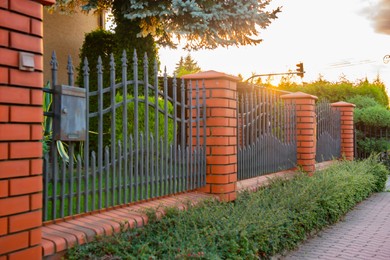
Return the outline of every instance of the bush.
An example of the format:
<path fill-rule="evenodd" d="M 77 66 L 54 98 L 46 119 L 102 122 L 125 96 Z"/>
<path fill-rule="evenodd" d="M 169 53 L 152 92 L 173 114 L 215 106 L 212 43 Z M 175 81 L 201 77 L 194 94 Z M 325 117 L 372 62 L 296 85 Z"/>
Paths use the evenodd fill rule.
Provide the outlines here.
<path fill-rule="evenodd" d="M 134 139 L 134 118 L 137 117 L 138 119 L 138 125 L 139 133 L 143 132 L 144 136 L 146 132 L 145 125 L 145 96 L 139 96 L 138 117 L 134 113 L 134 102 L 132 101 L 127 104 L 128 120 L 123 120 L 122 117 L 123 110 L 123 106 L 120 106 L 116 111 L 116 135 L 117 139 L 123 140 L 122 121 L 126 121 L 128 129 L 128 135 L 132 134 Z M 155 109 L 149 106 L 149 133 L 153 134 L 154 138 L 156 138 L 155 134 Z M 165 121 L 164 114 L 160 112 L 158 118 L 159 138 L 164 138 L 164 124 L 165 126 L 164 119 Z M 168 133 L 166 133 L 169 143 L 173 142 L 173 137 L 174 127 L 174 123 L 172 118 L 168 117 Z M 173 113 L 173 106 L 171 102 L 167 101 L 168 102 L 167 107 L 168 112 L 172 117 Z M 159 110 L 164 111 L 164 99 L 159 99 L 158 102 Z M 118 94 L 117 94 L 115 98 L 117 103 L 123 102 L 123 96 Z M 155 97 L 148 97 L 149 104 L 155 104 Z M 132 100 L 135 98 L 129 94 L 127 96 L 127 100 Z"/>
<path fill-rule="evenodd" d="M 358 95 L 347 99 L 347 102 L 351 103 L 356 105 L 355 109 L 361 109 L 365 108 L 372 107 L 379 105 L 379 103 L 373 98 L 368 96 L 364 96 Z"/>
<path fill-rule="evenodd" d="M 361 110 L 358 114 L 357 118 L 355 119 L 355 123 L 363 123 L 364 125 L 378 127 L 386 127 L 390 125 L 390 112 L 387 108 L 380 106 L 372 106 L 374 107 L 370 107 L 362 109 Z"/>
<path fill-rule="evenodd" d="M 149 220 L 149 224 L 142 229 L 134 229 L 109 237 L 98 238 L 96 241 L 70 250 L 66 256 L 70 259 L 88 259 L 107 256 L 128 259 L 136 258 L 143 259 L 187 259 L 191 258 L 214 259 L 250 259 L 269 258 L 274 255 L 294 248 L 311 233 L 337 221 L 357 203 L 366 198 L 373 192 L 382 190 L 388 170 L 375 162 L 377 158 L 371 158 L 367 160 L 356 162 L 339 162 L 325 170 L 318 172 L 312 177 L 302 174 L 289 181 L 281 179 L 274 181 L 270 187 L 266 187 L 255 193 L 242 192 L 234 203 L 219 202 L 215 200 L 204 201 L 196 206 L 188 206 L 188 210 L 166 209 L 166 216 L 160 219 L 152 216 Z"/>

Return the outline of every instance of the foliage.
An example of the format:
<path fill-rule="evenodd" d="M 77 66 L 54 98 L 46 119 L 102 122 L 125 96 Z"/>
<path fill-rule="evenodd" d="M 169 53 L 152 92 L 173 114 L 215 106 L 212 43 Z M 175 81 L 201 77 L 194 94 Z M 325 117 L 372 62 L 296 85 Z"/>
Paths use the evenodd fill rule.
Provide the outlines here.
<path fill-rule="evenodd" d="M 355 105 L 356 106 L 355 109 L 361 109 L 376 106 L 380 104 L 373 98 L 368 96 L 356 95 L 358 96 L 354 96 L 347 99 L 346 101 Z"/>
<path fill-rule="evenodd" d="M 272 0 L 249 0 L 245 1 L 233 0 L 228 1 L 222 0 L 215 1 L 207 0 L 193 0 L 189 1 L 185 0 L 164 1 L 146 0 L 59 0 L 56 5 L 59 10 L 74 10 L 80 5 L 84 11 L 93 10 L 100 12 L 111 7 L 118 10 L 128 19 L 138 27 L 135 31 L 138 37 L 153 37 L 159 44 L 174 47 L 182 40 L 186 43 L 185 49 L 195 49 L 206 48 L 213 49 L 219 46 L 225 47 L 235 45 L 255 45 L 260 43 L 259 30 L 267 28 L 273 20 L 277 18 L 280 8 L 272 10 L 266 10 Z M 133 33 L 129 29 L 128 32 Z"/>
<path fill-rule="evenodd" d="M 177 78 L 179 78 L 185 75 L 190 74 L 196 73 L 201 71 L 201 69 L 198 65 L 196 61 L 193 60 L 190 54 L 188 54 L 184 59 L 181 55 L 180 60 L 176 65 L 176 67 L 174 73 L 175 73 Z"/>
<path fill-rule="evenodd" d="M 364 108 L 360 110 L 357 110 L 355 121 L 355 123 L 362 123 L 367 126 L 382 127 L 386 127 L 390 126 L 390 110 L 384 107 L 380 106 L 376 105 L 378 106 L 375 106 Z"/>
<path fill-rule="evenodd" d="M 134 113 L 135 104 L 134 101 L 134 97 L 128 94 L 127 96 L 127 100 L 130 101 L 127 105 L 128 120 L 126 120 L 128 129 L 128 135 L 132 134 L 134 139 L 134 118 L 138 118 L 138 128 L 139 133 L 143 132 L 144 136 L 146 132 L 145 123 L 145 96 L 139 96 L 138 117 Z M 116 135 L 118 139 L 123 140 L 122 121 L 123 106 L 121 106 L 117 109 L 116 120 Z M 149 106 L 149 111 L 148 115 L 149 121 L 149 133 L 153 134 L 153 135 L 156 140 L 155 131 L 155 118 L 156 112 L 154 108 Z M 158 112 L 158 122 L 159 138 L 164 138 L 164 129 L 165 121 L 163 112 Z M 166 133 L 168 142 L 172 142 L 173 140 L 174 124 L 173 119 L 168 116 L 168 132 Z M 164 111 L 164 107 L 165 101 L 161 97 L 158 101 L 159 111 Z M 167 100 L 167 110 L 170 115 L 173 115 L 173 105 Z M 116 94 L 116 103 L 123 102 L 123 95 Z M 155 104 L 155 97 L 148 96 L 148 100 L 149 104 Z"/>
<path fill-rule="evenodd" d="M 250 259 L 269 258 L 273 255 L 294 248 L 311 233 L 337 221 L 357 203 L 369 196 L 373 192 L 382 190 L 385 181 L 384 177 L 389 172 L 384 168 L 376 163 L 376 158 L 371 158 L 367 160 L 356 162 L 340 162 L 323 171 L 317 172 L 312 178 L 302 173 L 290 181 L 281 179 L 273 182 L 270 187 L 266 187 L 254 193 L 242 193 L 234 203 L 219 202 L 214 200 L 205 201 L 196 206 L 188 206 L 187 212 L 174 209 L 165 209 L 166 216 L 162 218 L 151 217 L 148 224 L 142 229 L 132 229 L 110 237 L 99 237 L 96 241 L 71 249 L 66 256 L 70 259 L 91 259 L 108 257 L 126 259 L 187 259 L 191 258 L 212 259 Z"/>
<path fill-rule="evenodd" d="M 384 107 L 389 107 L 389 98 L 387 94 L 383 83 L 378 79 L 371 82 L 364 80 L 357 83 L 353 83 L 346 80 L 334 83 L 320 79 L 319 80 L 309 83 L 303 85 L 299 85 L 295 83 L 287 82 L 283 82 L 277 87 L 280 89 L 295 92 L 299 91 L 314 95 L 318 97 L 321 100 L 325 99 L 331 102 L 345 101 L 355 97 L 360 96 L 369 97 L 373 99 L 379 104 Z"/>
<path fill-rule="evenodd" d="M 141 58 L 137 60 L 138 71 L 136 72 L 139 80 L 143 80 L 145 61 L 142 54 L 148 52 L 149 55 L 146 60 L 150 66 L 148 66 L 148 74 L 153 76 L 154 62 L 157 54 L 157 50 L 153 41 L 145 39 L 144 42 L 139 42 L 134 34 L 128 33 L 126 29 L 135 30 L 134 25 L 127 20 L 118 18 L 118 23 L 114 33 L 105 30 L 99 29 L 86 34 L 84 42 L 80 51 L 80 58 L 83 62 L 78 65 L 78 76 L 76 82 L 77 85 L 84 87 L 84 61 L 87 57 L 89 66 L 89 91 L 96 91 L 98 88 L 98 72 L 97 68 L 99 56 L 103 64 L 102 75 L 102 85 L 104 89 L 111 85 L 111 80 L 110 73 L 114 68 L 117 72 L 115 75 L 115 83 L 122 82 L 122 73 L 123 51 L 125 50 L 127 54 L 127 78 L 134 78 L 133 66 L 134 64 L 133 55 L 134 51 L 141 54 Z M 90 112 L 96 112 L 98 109 L 98 95 L 90 96 Z M 110 129 L 111 121 L 110 115 L 103 117 L 103 127 L 105 134 L 109 134 L 108 130 Z M 98 132 L 98 117 L 91 117 L 89 127 L 92 132 Z M 90 134 L 90 141 L 92 150 L 97 150 L 97 134 Z M 111 93 L 105 93 L 103 97 L 103 103 L 105 107 L 108 107 L 111 101 Z M 110 138 L 104 138 L 104 146 L 109 145 Z M 114 63 L 110 62 L 112 57 L 114 58 Z M 114 10 L 114 15 L 118 15 Z M 133 90 L 129 88 L 131 94 Z"/>
<path fill-rule="evenodd" d="M 357 144 L 359 151 L 363 153 L 368 155 L 372 153 L 379 153 L 385 151 L 389 151 L 390 149 L 390 141 L 383 138 L 364 138 L 362 139 L 357 140 Z"/>

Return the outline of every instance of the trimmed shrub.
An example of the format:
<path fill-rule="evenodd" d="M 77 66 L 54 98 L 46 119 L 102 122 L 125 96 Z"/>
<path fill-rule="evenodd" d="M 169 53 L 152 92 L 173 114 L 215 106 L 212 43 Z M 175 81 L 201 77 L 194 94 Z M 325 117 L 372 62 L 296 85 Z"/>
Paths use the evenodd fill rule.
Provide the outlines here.
<path fill-rule="evenodd" d="M 368 96 L 364 96 L 358 95 L 347 99 L 347 102 L 352 103 L 356 105 L 355 109 L 361 109 L 365 108 L 372 107 L 379 105 L 379 103 L 373 98 Z"/>
<path fill-rule="evenodd" d="M 173 209 L 165 209 L 166 216 L 159 219 L 154 214 L 150 214 L 149 223 L 142 229 L 134 229 L 109 237 L 100 237 L 94 242 L 71 249 L 66 256 L 70 259 L 89 259 L 103 257 L 108 257 L 126 259 L 187 259 L 191 258 L 212 259 L 268 259 L 272 256 L 294 248 L 310 234 L 323 228 L 337 221 L 351 208 L 374 192 L 382 190 L 388 171 L 372 157 L 367 160 L 356 162 L 339 162 L 325 170 L 318 172 L 311 178 L 302 173 L 291 180 L 276 179 L 270 186 L 253 193 L 245 192 L 239 195 L 237 200 L 233 203 L 221 202 L 214 200 L 205 201 L 195 206 L 188 205 L 188 209 L 184 211 Z"/>
<path fill-rule="evenodd" d="M 175 128 L 173 118 L 168 117 L 168 131 L 166 134 L 164 128 L 165 123 L 164 122 L 165 118 L 164 114 L 160 112 L 158 116 L 158 123 L 159 134 L 158 138 L 164 138 L 164 133 L 167 135 L 169 144 L 173 141 L 174 126 Z M 133 101 L 134 97 L 129 94 L 127 96 L 127 100 L 133 100 L 127 104 L 127 108 L 128 118 L 127 123 L 128 131 L 128 135 L 132 134 L 134 139 L 134 120 L 133 120 L 136 116 L 134 113 L 134 109 L 135 105 Z M 138 117 L 138 128 L 139 133 L 143 132 L 144 136 L 146 132 L 145 125 L 145 96 L 139 96 Z M 123 106 L 120 106 L 116 111 L 116 137 L 121 140 L 123 140 L 122 124 L 122 120 Z M 149 133 L 153 134 L 154 138 L 156 138 L 155 134 L 155 111 L 154 107 L 149 106 Z M 167 108 L 169 115 L 173 116 L 173 106 L 171 102 L 167 101 Z M 164 99 L 159 99 L 158 102 L 159 110 L 164 112 L 164 106 L 165 102 Z M 117 103 L 123 102 L 123 95 L 117 94 L 115 98 Z M 155 97 L 148 96 L 148 100 L 149 104 L 155 104 Z"/>
<path fill-rule="evenodd" d="M 358 114 L 357 119 L 356 117 L 355 123 L 363 123 L 364 125 L 378 127 L 386 127 L 390 126 L 390 111 L 384 107 L 380 106 L 372 106 L 374 107 L 370 107 L 362 109 Z"/>

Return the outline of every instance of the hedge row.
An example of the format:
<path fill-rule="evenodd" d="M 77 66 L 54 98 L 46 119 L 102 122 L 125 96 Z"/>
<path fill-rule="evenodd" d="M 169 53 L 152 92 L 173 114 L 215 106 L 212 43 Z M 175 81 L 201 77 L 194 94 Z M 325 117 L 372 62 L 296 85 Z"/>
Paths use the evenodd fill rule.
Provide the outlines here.
<path fill-rule="evenodd" d="M 142 229 L 134 229 L 109 237 L 100 237 L 94 242 L 70 250 L 66 256 L 70 259 L 94 259 L 102 257 L 102 259 L 187 259 L 191 258 L 210 259 L 255 259 L 262 258 L 267 259 L 274 255 L 293 249 L 311 233 L 319 230 L 337 221 L 349 210 L 355 205 L 375 192 L 383 190 L 389 172 L 383 165 L 377 164 L 374 158 L 358 162 L 340 162 L 325 170 L 316 173 L 314 177 L 308 177 L 302 174 L 289 181 L 280 179 L 273 182 L 271 186 L 262 189 L 254 193 L 242 193 L 234 203 L 226 203 L 213 200 L 206 201 L 196 206 L 189 206 L 188 211 L 181 211 L 174 209 L 167 209 L 167 215 L 161 219 L 156 219 L 154 214 L 150 214 L 150 223 Z"/>

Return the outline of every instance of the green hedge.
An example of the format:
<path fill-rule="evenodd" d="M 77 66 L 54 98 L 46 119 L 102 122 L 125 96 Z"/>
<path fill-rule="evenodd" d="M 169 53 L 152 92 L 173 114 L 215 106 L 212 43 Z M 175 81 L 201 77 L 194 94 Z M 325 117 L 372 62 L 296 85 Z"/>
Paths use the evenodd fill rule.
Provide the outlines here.
<path fill-rule="evenodd" d="M 139 133 L 146 134 L 145 121 L 145 102 L 144 104 L 145 96 L 139 96 L 138 116 L 134 115 L 134 102 L 132 101 L 127 104 L 128 121 L 127 119 L 128 135 L 132 134 L 134 139 L 134 118 L 138 117 L 138 129 Z M 174 127 L 174 123 L 172 118 L 168 117 L 168 131 L 166 134 L 164 128 L 165 122 L 165 117 L 163 113 L 159 112 L 158 120 L 159 138 L 164 138 L 165 133 L 168 138 L 168 142 L 173 142 L 173 137 Z M 122 127 L 122 120 L 123 106 L 120 106 L 116 111 L 116 137 L 122 141 L 123 136 Z M 155 108 L 149 105 L 149 131 L 155 138 Z M 167 108 L 168 114 L 173 115 L 173 106 L 171 102 L 167 101 Z M 165 102 L 164 99 L 159 99 L 158 102 L 159 110 L 164 111 L 164 106 Z M 123 96 L 118 94 L 117 94 L 115 98 L 117 103 L 123 102 Z M 148 97 L 149 104 L 155 104 L 155 97 Z M 134 98 L 132 95 L 128 94 L 127 97 L 128 100 L 133 100 Z"/>
<path fill-rule="evenodd" d="M 323 171 L 317 172 L 312 178 L 302 174 L 291 180 L 275 180 L 270 187 L 264 188 L 255 193 L 246 193 L 240 194 L 234 203 L 226 203 L 213 200 L 203 202 L 196 206 L 189 206 L 187 211 L 182 211 L 175 209 L 166 209 L 166 216 L 160 219 L 156 218 L 154 214 L 150 214 L 149 224 L 142 229 L 134 229 L 109 237 L 100 237 L 94 242 L 70 250 L 66 256 L 70 259 L 94 259 L 100 257 L 107 257 L 125 259 L 187 259 L 191 258 L 212 259 L 256 259 L 263 258 L 267 259 L 276 254 L 293 249 L 311 233 L 319 230 L 337 221 L 351 208 L 374 192 L 383 190 L 388 171 L 383 165 L 377 163 L 375 157 L 367 160 L 356 162 L 340 162 Z"/>

